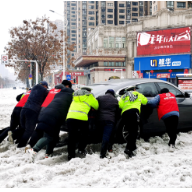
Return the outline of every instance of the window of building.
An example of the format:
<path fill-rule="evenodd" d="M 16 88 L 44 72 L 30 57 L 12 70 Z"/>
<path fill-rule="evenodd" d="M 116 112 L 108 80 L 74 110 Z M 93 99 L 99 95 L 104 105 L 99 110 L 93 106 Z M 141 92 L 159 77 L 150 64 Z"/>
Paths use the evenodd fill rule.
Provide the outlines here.
<path fill-rule="evenodd" d="M 76 25 L 76 23 L 71 23 L 71 25 Z"/>
<path fill-rule="evenodd" d="M 71 18 L 71 21 L 76 21 L 76 19 Z"/>
<path fill-rule="evenodd" d="M 76 38 L 71 38 L 72 41 L 76 41 Z"/>
<path fill-rule="evenodd" d="M 124 21 L 119 21 L 119 24 L 124 24 Z"/>
<path fill-rule="evenodd" d="M 71 30 L 71 33 L 76 33 L 76 30 Z"/>
<path fill-rule="evenodd" d="M 87 9 L 87 6 L 83 4 L 82 7 L 82 9 Z"/>
<path fill-rule="evenodd" d="M 132 8 L 132 11 L 138 11 L 138 8 Z"/>
<path fill-rule="evenodd" d="M 119 13 L 125 13 L 125 9 L 119 9 Z"/>
<path fill-rule="evenodd" d="M 122 48 L 125 48 L 126 38 L 124 37 L 122 37 Z"/>
<path fill-rule="evenodd" d="M 95 18 L 93 17 L 89 17 L 89 20 L 95 20 Z"/>
<path fill-rule="evenodd" d="M 94 22 L 89 22 L 89 26 L 94 26 Z"/>
<path fill-rule="evenodd" d="M 104 38 L 103 41 L 103 47 L 106 48 L 108 47 L 108 38 Z"/>
<path fill-rule="evenodd" d="M 76 18 L 76 15 L 71 15 L 71 17 Z"/>
<path fill-rule="evenodd" d="M 101 7 L 105 7 L 106 6 L 106 2 L 104 1 L 101 2 Z"/>
<path fill-rule="evenodd" d="M 124 4 L 119 4 L 119 7 L 124 7 Z"/>
<path fill-rule="evenodd" d="M 138 13 L 132 13 L 132 16 L 138 16 Z"/>
<path fill-rule="evenodd" d="M 102 20 L 102 23 L 105 24 L 105 20 Z"/>
<path fill-rule="evenodd" d="M 113 3 L 107 3 L 107 6 L 113 7 Z"/>
<path fill-rule="evenodd" d="M 133 22 L 137 22 L 139 20 L 135 18 L 132 19 Z"/>
<path fill-rule="evenodd" d="M 177 8 L 186 8 L 186 2 L 177 2 Z"/>
<path fill-rule="evenodd" d="M 76 26 L 71 26 L 71 29 L 76 29 Z"/>
<path fill-rule="evenodd" d="M 71 10 L 76 10 L 76 7 L 72 7 Z"/>
<path fill-rule="evenodd" d="M 90 4 L 94 4 L 94 1 L 89 1 Z"/>
<path fill-rule="evenodd" d="M 113 12 L 113 9 L 107 9 L 108 12 Z"/>
<path fill-rule="evenodd" d="M 116 37 L 116 48 L 121 48 L 121 37 Z"/>
<path fill-rule="evenodd" d="M 125 67 L 125 62 L 123 62 L 123 66 Z"/>
<path fill-rule="evenodd" d="M 108 25 L 109 24 L 113 24 L 113 20 L 107 20 Z"/>
<path fill-rule="evenodd" d="M 75 14 L 75 11 L 71 11 L 72 14 Z"/>
<path fill-rule="evenodd" d="M 91 15 L 95 14 L 94 13 L 94 11 L 89 11 L 88 13 Z"/>
<path fill-rule="evenodd" d="M 76 34 L 72 34 L 72 37 L 76 37 Z"/>
<path fill-rule="evenodd" d="M 138 4 L 138 2 L 132 2 L 132 4 L 133 6 L 137 6 Z"/>
<path fill-rule="evenodd" d="M 104 66 L 108 66 L 108 62 L 104 62 Z"/>
<path fill-rule="evenodd" d="M 131 6 L 131 2 L 129 1 L 127 1 L 127 7 L 130 8 Z"/>
<path fill-rule="evenodd" d="M 114 37 L 109 37 L 109 48 L 114 48 Z"/>
<path fill-rule="evenodd" d="M 167 5 L 167 8 L 174 8 L 174 1 L 166 1 Z"/>
<path fill-rule="evenodd" d="M 109 66 L 114 66 L 114 62 L 109 62 Z"/>
<path fill-rule="evenodd" d="M 121 19 L 124 19 L 126 17 L 123 15 L 119 15 L 120 20 Z"/>
<path fill-rule="evenodd" d="M 76 6 L 76 4 L 72 3 L 71 2 L 71 6 Z"/>
<path fill-rule="evenodd" d="M 139 7 L 139 11 L 142 12 L 143 12 L 143 7 Z"/>
<path fill-rule="evenodd" d="M 122 62 L 116 62 L 116 66 L 122 66 Z"/>
<path fill-rule="evenodd" d="M 113 18 L 113 15 L 107 15 L 107 18 Z"/>
<path fill-rule="evenodd" d="M 143 1 L 139 1 L 139 5 L 142 6 L 143 6 Z"/>
<path fill-rule="evenodd" d="M 89 5 L 89 9 L 94 9 L 94 5 Z"/>

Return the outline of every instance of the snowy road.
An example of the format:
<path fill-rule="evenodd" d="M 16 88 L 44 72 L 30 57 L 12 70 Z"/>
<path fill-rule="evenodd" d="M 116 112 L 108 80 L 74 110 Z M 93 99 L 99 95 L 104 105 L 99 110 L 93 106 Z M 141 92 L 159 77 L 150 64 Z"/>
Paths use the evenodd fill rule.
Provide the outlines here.
<path fill-rule="evenodd" d="M 95 154 L 91 155 L 87 155 L 85 159 L 76 158 L 68 162 L 67 159 L 67 151 L 66 147 L 56 148 L 57 155 L 51 158 L 44 159 L 44 150 L 40 151 L 34 164 L 30 163 L 28 155 L 24 153 L 24 149 L 18 149 L 13 145 L 4 140 L 0 145 L 0 187 L 43 187 L 48 188 L 53 187 L 100 188 L 110 187 L 114 188 L 157 187 L 164 187 L 168 188 L 173 187 L 177 187 L 192 188 L 192 132 L 188 133 L 179 133 L 176 145 L 178 149 L 172 153 L 168 151 L 168 138 L 166 134 L 162 138 L 158 137 L 150 138 L 150 142 L 144 142 L 142 139 L 137 141 L 138 150 L 137 152 L 137 156 L 131 159 L 126 159 L 123 153 L 125 145 L 114 145 L 113 150 L 115 151 L 110 155 L 114 157 L 111 160 L 99 158 L 99 145 L 93 145 L 92 148 Z M 10 116 L 15 105 L 17 103 L 15 97 L 24 90 L 0 89 L 0 129 L 9 126 Z"/>

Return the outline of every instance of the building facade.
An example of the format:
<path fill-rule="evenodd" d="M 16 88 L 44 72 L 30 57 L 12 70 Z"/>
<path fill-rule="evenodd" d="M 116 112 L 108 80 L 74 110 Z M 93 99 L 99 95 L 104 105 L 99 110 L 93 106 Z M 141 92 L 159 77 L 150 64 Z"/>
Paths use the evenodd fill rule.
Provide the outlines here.
<path fill-rule="evenodd" d="M 120 78 L 133 78 L 133 71 L 140 71 L 144 78 L 158 78 L 169 81 L 174 83 L 176 74 L 186 72 L 191 73 L 191 38 L 192 16 L 191 9 L 183 11 L 172 12 L 167 9 L 162 9 L 155 15 L 144 17 L 140 17 L 138 22 L 120 26 L 112 26 L 98 25 L 95 29 L 90 31 L 88 35 L 88 54 L 79 56 L 75 61 L 76 67 L 84 68 L 85 72 L 85 76 L 79 78 L 79 82 L 83 84 L 97 83 L 106 80 L 115 74 Z"/>
<path fill-rule="evenodd" d="M 100 24 L 112 26 L 110 25 L 123 25 L 127 23 L 136 22 L 138 21 L 138 17 L 142 16 L 151 15 L 152 13 L 152 1 L 64 1 L 64 13 L 65 19 L 66 17 L 68 21 L 67 32 L 67 36 L 69 37 L 68 42 L 69 44 L 76 43 L 76 48 L 73 52 L 68 51 L 68 56 L 73 57 L 74 55 L 78 56 L 82 54 L 87 55 L 87 44 L 88 32 L 93 29 Z M 70 68 L 70 66 L 67 67 Z"/>
<path fill-rule="evenodd" d="M 192 7 L 192 1 L 152 1 L 152 12 L 153 16 L 155 14 L 162 9 L 165 8 L 169 9 L 171 11 L 179 11 L 186 10 Z"/>
<path fill-rule="evenodd" d="M 68 24 L 66 28 L 66 33 L 68 37 L 68 44 L 76 44 L 77 46 L 77 1 L 64 1 L 64 17 L 68 20 Z M 70 58 L 74 57 L 74 56 L 76 52 L 76 45 L 75 48 L 73 51 L 70 51 L 68 50 L 67 54 L 69 58 L 67 62 L 68 63 L 69 63 Z M 68 67 L 66 68 L 71 69 L 71 66 L 69 65 L 66 66 Z"/>

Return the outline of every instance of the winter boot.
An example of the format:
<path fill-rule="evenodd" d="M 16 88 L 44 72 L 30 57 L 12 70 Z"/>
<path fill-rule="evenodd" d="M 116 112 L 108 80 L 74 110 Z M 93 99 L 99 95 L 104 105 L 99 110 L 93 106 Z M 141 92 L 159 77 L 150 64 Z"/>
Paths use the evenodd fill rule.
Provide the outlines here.
<path fill-rule="evenodd" d="M 31 148 L 31 146 L 28 144 L 25 148 L 25 154 L 29 148 L 30 150 Z"/>
<path fill-rule="evenodd" d="M 126 148 L 124 152 L 126 154 L 127 154 L 129 158 L 131 158 L 136 155 L 132 152 L 134 151 L 131 151 Z"/>
<path fill-rule="evenodd" d="M 78 157 L 83 158 L 85 158 L 87 153 L 88 152 L 84 149 L 85 150 L 78 150 Z"/>
<path fill-rule="evenodd" d="M 9 142 L 14 144 L 14 141 L 12 135 L 12 131 L 8 131 L 8 140 Z"/>
<path fill-rule="evenodd" d="M 37 153 L 38 152 L 36 152 L 32 149 L 28 149 L 27 151 L 30 156 L 31 162 L 33 162 L 33 164 Z"/>

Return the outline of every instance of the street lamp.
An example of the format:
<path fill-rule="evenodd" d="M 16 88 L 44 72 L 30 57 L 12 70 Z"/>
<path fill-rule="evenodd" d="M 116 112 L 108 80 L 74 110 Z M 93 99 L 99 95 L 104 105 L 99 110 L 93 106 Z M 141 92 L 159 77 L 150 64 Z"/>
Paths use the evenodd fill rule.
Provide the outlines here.
<path fill-rule="evenodd" d="M 68 24 L 68 20 L 64 18 L 64 15 L 62 15 L 52 10 L 48 10 L 59 15 L 63 17 L 63 81 L 65 78 L 65 36 L 64 35 L 65 29 Z"/>

